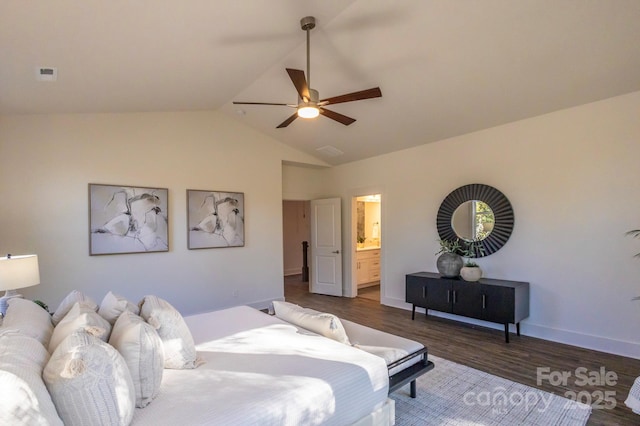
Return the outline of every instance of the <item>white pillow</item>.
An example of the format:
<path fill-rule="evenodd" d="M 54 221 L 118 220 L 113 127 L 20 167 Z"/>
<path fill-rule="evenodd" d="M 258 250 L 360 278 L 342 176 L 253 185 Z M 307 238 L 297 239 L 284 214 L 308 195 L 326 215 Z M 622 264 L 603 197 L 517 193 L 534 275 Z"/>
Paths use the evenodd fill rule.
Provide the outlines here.
<path fill-rule="evenodd" d="M 73 306 L 77 302 L 84 302 L 85 304 L 94 308 L 94 312 L 98 310 L 98 305 L 89 297 L 85 295 L 81 292 L 77 290 L 72 290 L 62 301 L 58 307 L 53 314 L 51 318 L 54 326 L 58 324 L 64 317 Z"/>
<path fill-rule="evenodd" d="M 291 303 L 279 301 L 273 301 L 274 310 L 277 317 L 283 320 L 321 335 L 339 342 L 350 345 L 350 341 L 340 320 L 337 316 L 327 313 L 321 313 L 303 308 L 297 305 Z"/>
<path fill-rule="evenodd" d="M 116 322 L 121 313 L 125 311 L 130 311 L 137 315 L 139 314 L 139 307 L 122 296 L 112 293 L 110 290 L 105 296 L 102 301 L 99 308 L 98 313 L 112 325 Z"/>
<path fill-rule="evenodd" d="M 86 330 L 93 335 L 105 342 L 108 340 L 111 329 L 111 325 L 103 318 L 90 306 L 88 306 L 83 303 L 75 303 L 64 318 L 58 324 L 54 329 L 49 344 L 49 352 L 53 353 L 58 345 L 69 335 L 80 329 Z"/>
<path fill-rule="evenodd" d="M 43 378 L 60 417 L 66 426 L 107 425 L 127 425 L 131 422 L 135 408 L 135 393 L 133 383 L 125 361 L 115 348 L 84 331 L 80 330 L 67 337 L 56 349 L 43 371 Z"/>
<path fill-rule="evenodd" d="M 155 296 L 145 296 L 141 303 L 140 314 L 150 325 L 156 329 L 163 343 L 164 353 L 164 368 L 175 369 L 191 369 L 196 367 L 196 353 L 194 341 L 189 329 L 181 315 L 175 308 L 166 301 Z"/>
<path fill-rule="evenodd" d="M 142 408 L 148 405 L 158 394 L 163 374 L 164 359 L 162 342 L 155 329 L 140 317 L 129 311 L 125 311 L 120 315 L 113 328 L 109 342 L 123 357 L 127 365 L 133 381 L 135 391 L 136 407 Z"/>
<path fill-rule="evenodd" d="M 49 358 L 49 354 L 42 344 L 32 337 L 16 333 L 4 332 L 0 337 L 0 388 L 2 392 L 0 399 L 0 425 L 63 425 L 42 378 L 42 371 Z"/>
<path fill-rule="evenodd" d="M 13 298 L 9 300 L 9 306 L 0 330 L 6 330 L 10 329 L 19 331 L 23 334 L 30 336 L 36 339 L 46 347 L 47 347 L 53 331 L 53 327 L 50 314 L 40 306 L 29 300 L 18 298 Z"/>

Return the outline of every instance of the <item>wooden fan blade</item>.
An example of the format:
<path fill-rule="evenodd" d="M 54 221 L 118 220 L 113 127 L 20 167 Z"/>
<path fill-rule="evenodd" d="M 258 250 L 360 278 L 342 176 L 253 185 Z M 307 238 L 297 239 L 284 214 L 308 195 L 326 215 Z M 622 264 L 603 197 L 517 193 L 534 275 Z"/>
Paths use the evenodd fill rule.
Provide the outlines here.
<path fill-rule="evenodd" d="M 296 112 L 275 128 L 282 128 L 286 127 L 290 124 L 297 118 L 298 118 L 297 112 Z"/>
<path fill-rule="evenodd" d="M 306 101 L 310 100 L 310 97 L 304 71 L 300 70 L 285 68 L 290 77 L 300 97 Z"/>
<path fill-rule="evenodd" d="M 253 102 L 240 102 L 234 101 L 233 104 L 248 105 L 265 105 L 284 106 L 290 106 L 289 104 L 281 103 L 273 103 Z"/>
<path fill-rule="evenodd" d="M 320 114 L 321 114 L 329 118 L 348 126 L 349 125 L 356 121 L 355 119 L 349 117 L 324 108 L 319 108 Z"/>
<path fill-rule="evenodd" d="M 365 90 L 342 95 L 321 100 L 319 102 L 325 105 L 341 103 L 373 98 L 380 97 L 382 96 L 381 89 L 378 87 Z"/>

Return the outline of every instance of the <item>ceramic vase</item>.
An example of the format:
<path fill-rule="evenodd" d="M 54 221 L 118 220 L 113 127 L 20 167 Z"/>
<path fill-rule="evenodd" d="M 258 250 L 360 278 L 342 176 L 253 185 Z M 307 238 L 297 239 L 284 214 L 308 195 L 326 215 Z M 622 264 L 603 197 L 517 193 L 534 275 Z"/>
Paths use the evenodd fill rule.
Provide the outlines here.
<path fill-rule="evenodd" d="M 461 277 L 466 281 L 474 282 L 479 280 L 482 276 L 482 271 L 480 267 L 469 267 L 465 266 L 461 268 L 460 273 Z"/>
<path fill-rule="evenodd" d="M 461 256 L 457 254 L 453 253 L 442 253 L 437 260 L 437 268 L 440 275 L 444 277 L 451 278 L 458 277 L 463 266 L 463 261 Z"/>

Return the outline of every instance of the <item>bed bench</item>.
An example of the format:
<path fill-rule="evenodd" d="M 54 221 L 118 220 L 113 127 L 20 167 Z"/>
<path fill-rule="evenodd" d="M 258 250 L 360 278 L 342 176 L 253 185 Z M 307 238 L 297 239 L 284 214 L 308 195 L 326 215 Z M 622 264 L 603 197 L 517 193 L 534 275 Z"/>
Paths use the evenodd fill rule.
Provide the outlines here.
<path fill-rule="evenodd" d="M 332 314 L 320 312 L 309 308 L 305 308 L 286 302 L 273 301 L 275 315 L 281 319 L 301 329 L 314 332 L 352 346 L 384 359 L 387 365 L 389 380 L 389 394 L 410 383 L 410 394 L 411 398 L 416 398 L 416 379 L 427 372 L 434 368 L 434 363 L 428 360 L 428 351 L 426 347 L 418 342 L 388 333 L 350 321 L 339 318 Z M 332 321 L 333 317 L 339 321 Z"/>
<path fill-rule="evenodd" d="M 385 359 L 389 373 L 389 394 L 410 383 L 410 394 L 411 398 L 416 398 L 416 379 L 434 368 L 434 363 L 428 360 L 428 351 L 426 347 L 418 342 L 388 333 L 346 320 L 340 319 L 352 344 L 356 347 Z"/>

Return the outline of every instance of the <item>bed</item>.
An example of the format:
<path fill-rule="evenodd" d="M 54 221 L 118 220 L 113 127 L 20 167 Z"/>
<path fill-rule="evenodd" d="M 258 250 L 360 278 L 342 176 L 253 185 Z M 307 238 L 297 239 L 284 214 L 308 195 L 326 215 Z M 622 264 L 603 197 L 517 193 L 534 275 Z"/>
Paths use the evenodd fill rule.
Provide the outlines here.
<path fill-rule="evenodd" d="M 159 394 L 153 402 L 143 409 L 136 409 L 132 424 L 208 424 L 313 425 L 317 424 L 338 425 L 392 425 L 394 421 L 394 402 L 388 398 L 389 380 L 387 364 L 383 358 L 304 330 L 246 305 L 184 318 L 196 343 L 197 354 L 204 363 L 194 370 L 173 370 L 165 369 Z"/>
<path fill-rule="evenodd" d="M 388 394 L 411 382 L 411 395 L 415 397 L 415 379 L 433 368 L 423 344 L 285 302 L 273 301 L 274 317 L 246 305 L 183 318 L 168 302 L 156 296 L 147 296 L 137 305 L 109 291 L 99 306 L 75 289 L 63 300 L 53 316 L 31 301 L 18 298 L 12 299 L 0 330 L 0 386 L 9 397 L 0 399 L 0 424 L 84 425 L 89 424 L 130 425 L 319 425 L 389 426 L 394 424 L 396 406 Z"/>

